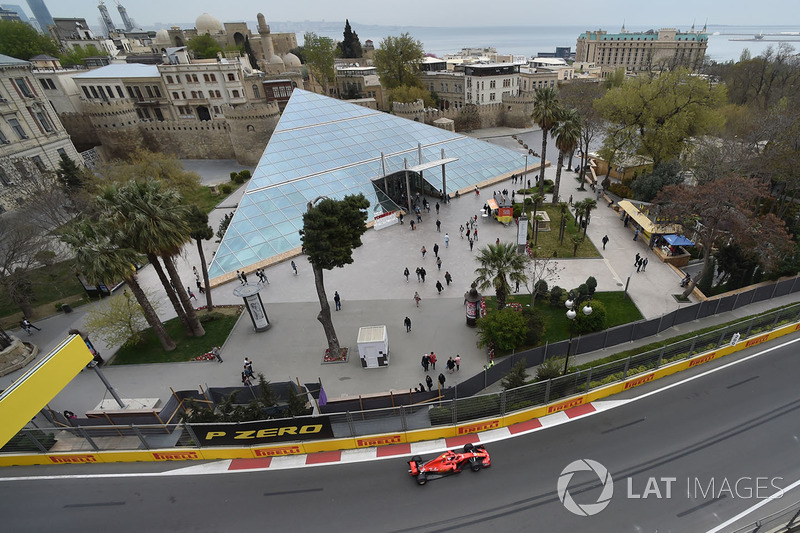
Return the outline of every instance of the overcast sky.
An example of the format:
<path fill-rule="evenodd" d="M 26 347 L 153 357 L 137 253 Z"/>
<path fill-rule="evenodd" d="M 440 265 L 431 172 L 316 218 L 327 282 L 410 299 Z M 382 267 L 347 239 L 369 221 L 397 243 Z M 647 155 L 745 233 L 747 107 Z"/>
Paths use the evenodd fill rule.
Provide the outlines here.
<path fill-rule="evenodd" d="M 304 0 L 300 2 L 268 2 L 264 0 L 234 0 L 227 2 L 216 0 L 122 0 L 129 14 L 139 25 L 148 26 L 158 23 L 192 23 L 198 15 L 207 12 L 223 22 L 254 21 L 258 12 L 263 12 L 268 21 L 343 21 L 346 17 L 353 24 L 474 27 L 479 26 L 536 25 L 581 25 L 589 27 L 613 27 L 616 31 L 623 21 L 630 26 L 667 27 L 689 27 L 694 20 L 700 28 L 707 19 L 710 24 L 745 25 L 800 25 L 800 9 L 797 0 L 702 0 L 672 0 L 652 2 L 623 0 L 582 0 L 539 2 L 527 0 L 462 0 L 455 2 L 440 0 L 405 0 L 397 2 L 338 0 Z M 53 17 L 85 18 L 90 25 L 99 26 L 98 0 L 45 0 Z M 113 20 L 121 25 L 114 0 L 105 0 Z M 26 0 L 0 0 L 4 3 L 18 4 L 27 10 Z"/>

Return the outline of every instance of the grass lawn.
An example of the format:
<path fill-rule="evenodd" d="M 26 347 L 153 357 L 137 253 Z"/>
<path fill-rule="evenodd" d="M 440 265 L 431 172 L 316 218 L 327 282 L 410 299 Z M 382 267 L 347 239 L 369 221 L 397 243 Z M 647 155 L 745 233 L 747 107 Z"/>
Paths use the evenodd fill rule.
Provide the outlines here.
<path fill-rule="evenodd" d="M 225 342 L 236 322 L 241 311 L 237 306 L 233 308 L 215 308 L 213 312 L 207 315 L 205 311 L 198 312 L 206 332 L 204 336 L 199 338 L 187 336 L 178 318 L 171 319 L 164 324 L 167 331 L 175 342 L 177 346 L 174 351 L 166 353 L 162 350 L 161 345 L 151 328 L 147 329 L 141 342 L 135 345 L 121 347 L 110 363 L 115 365 L 174 362 L 184 362 L 208 352 L 214 346 L 220 346 Z"/>
<path fill-rule="evenodd" d="M 224 194 L 222 191 L 222 184 L 216 187 L 218 194 L 213 193 L 209 187 L 205 186 L 198 188 L 195 194 L 187 194 L 184 199 L 186 203 L 195 204 L 205 213 L 209 213 L 221 202 L 240 187 L 246 185 L 247 181 L 242 185 L 238 185 L 232 181 L 227 183 L 232 187 L 231 194 Z"/>
<path fill-rule="evenodd" d="M 540 211 L 545 211 L 550 219 L 551 231 L 538 231 L 537 245 L 534 245 L 533 226 L 529 226 L 529 241 L 531 249 L 540 257 L 553 257 L 554 253 L 559 257 L 600 257 L 602 256 L 587 237 L 578 247 L 577 255 L 573 255 L 573 249 L 572 236 L 579 234 L 578 228 L 572 213 L 567 214 L 567 223 L 566 232 L 561 245 L 558 238 L 561 218 L 560 208 L 548 204 L 543 207 L 539 206 Z M 530 220 L 530 208 L 528 214 Z"/>
<path fill-rule="evenodd" d="M 72 261 L 66 261 L 47 267 L 43 267 L 31 270 L 29 274 L 33 289 L 32 305 L 34 309 L 34 318 L 39 318 L 51 315 L 57 312 L 55 303 L 70 303 L 73 307 L 88 302 L 84 289 L 73 272 Z M 17 305 L 13 303 L 4 291 L 0 291 L 0 317 L 5 318 L 0 322 L 5 327 L 16 327 L 22 316 L 22 312 Z"/>
<path fill-rule="evenodd" d="M 608 322 L 607 327 L 613 327 L 642 319 L 642 315 L 630 299 L 624 296 L 622 291 L 614 291 L 612 292 L 596 292 L 594 298 L 603 303 L 606 308 Z M 547 300 L 537 300 L 534 308 L 539 314 L 545 326 L 545 332 L 541 344 L 557 342 L 569 338 L 569 321 L 566 317 L 566 306 L 552 307 Z M 530 295 L 509 295 L 508 302 L 515 302 L 524 305 L 530 305 Z M 489 312 L 496 309 L 495 297 L 487 298 L 485 303 Z M 531 347 L 521 347 L 516 350 L 520 351 Z"/>

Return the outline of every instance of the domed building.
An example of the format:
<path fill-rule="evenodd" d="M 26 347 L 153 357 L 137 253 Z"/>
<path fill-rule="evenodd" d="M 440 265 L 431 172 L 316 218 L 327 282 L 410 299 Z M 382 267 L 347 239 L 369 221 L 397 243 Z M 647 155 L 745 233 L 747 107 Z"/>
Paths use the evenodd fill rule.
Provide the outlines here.
<path fill-rule="evenodd" d="M 221 22 L 215 17 L 207 13 L 203 13 L 195 20 L 195 28 L 198 35 L 213 35 L 225 32 Z"/>

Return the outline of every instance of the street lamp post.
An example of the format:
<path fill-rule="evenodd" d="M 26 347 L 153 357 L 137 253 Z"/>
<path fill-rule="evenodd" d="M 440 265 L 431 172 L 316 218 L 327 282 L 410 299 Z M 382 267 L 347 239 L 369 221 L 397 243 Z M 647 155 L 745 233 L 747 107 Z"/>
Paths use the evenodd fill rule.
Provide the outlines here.
<path fill-rule="evenodd" d="M 567 309 L 566 316 L 570 324 L 570 334 L 563 375 L 566 375 L 568 371 L 568 365 L 572 342 L 573 336 L 573 330 L 574 322 L 577 317 L 577 312 L 576 310 L 582 301 L 591 297 L 585 296 L 579 296 L 576 298 L 571 294 L 565 303 Z M 592 307 L 587 303 L 582 309 L 584 315 L 589 316 L 593 311 Z"/>

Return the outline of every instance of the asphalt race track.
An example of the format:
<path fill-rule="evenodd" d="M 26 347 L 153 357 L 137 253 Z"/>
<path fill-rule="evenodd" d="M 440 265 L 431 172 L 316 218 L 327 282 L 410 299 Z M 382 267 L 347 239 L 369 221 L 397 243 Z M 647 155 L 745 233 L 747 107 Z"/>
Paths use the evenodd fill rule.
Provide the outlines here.
<path fill-rule="evenodd" d="M 634 402 L 543 431 L 487 445 L 494 466 L 476 473 L 469 471 L 420 486 L 406 473 L 405 458 L 298 469 L 212 475 L 151 475 L 159 471 L 184 468 L 186 464 L 132 464 L 67 467 L 6 468 L 0 471 L 0 507 L 4 531 L 144 531 L 283 531 L 424 532 L 429 531 L 506 532 L 517 531 L 574 532 L 697 532 L 709 530 L 800 478 L 800 400 L 797 389 L 800 343 L 794 343 Z M 567 511 L 558 498 L 555 487 L 561 471 L 572 461 L 587 458 L 605 465 L 614 480 L 614 494 L 606 508 L 594 516 L 578 516 Z M 576 472 L 567 489 L 577 504 L 594 504 L 602 492 L 600 479 L 592 472 Z M 798 339 L 792 336 L 740 353 L 739 358 Z M 44 476 L 67 476 L 63 479 L 7 480 L 13 476 Z M 70 475 L 112 473 L 111 477 L 74 478 Z M 665 386 L 664 382 L 637 389 L 637 394 Z M 784 497 L 787 505 L 798 499 L 797 490 Z M 723 358 L 718 368 L 736 359 Z M 671 377 L 674 383 L 688 376 Z"/>

